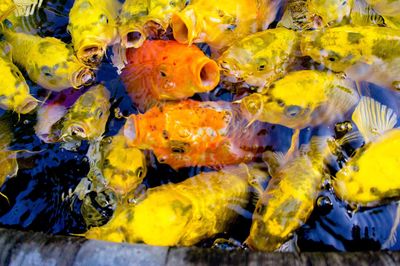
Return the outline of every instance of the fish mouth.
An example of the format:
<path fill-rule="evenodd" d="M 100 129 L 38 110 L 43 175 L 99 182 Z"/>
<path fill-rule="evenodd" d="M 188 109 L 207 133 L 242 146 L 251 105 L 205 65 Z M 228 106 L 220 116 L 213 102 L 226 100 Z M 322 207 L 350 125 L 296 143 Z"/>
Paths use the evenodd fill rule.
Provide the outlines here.
<path fill-rule="evenodd" d="M 181 12 L 173 14 L 171 20 L 171 25 L 173 33 L 174 39 L 179 42 L 182 43 L 191 45 L 193 41 L 197 34 L 195 31 L 196 20 L 196 16 L 194 10 L 192 9 L 186 9 L 185 12 Z"/>
<path fill-rule="evenodd" d="M 200 89 L 199 93 L 200 92 L 206 92 L 211 90 L 215 88 L 218 84 L 220 80 L 220 69 L 217 63 L 211 59 L 205 58 L 205 59 L 200 61 L 199 63 L 195 64 L 193 72 L 195 76 L 195 80 L 197 85 Z"/>
<path fill-rule="evenodd" d="M 38 100 L 32 97 L 28 97 L 30 98 L 25 99 L 22 103 L 15 108 L 15 110 L 17 113 L 24 114 L 30 113 L 32 111 L 36 108 L 38 104 Z"/>
<path fill-rule="evenodd" d="M 125 33 L 121 33 L 121 43 L 124 48 L 139 48 L 143 44 L 147 37 L 144 31 L 138 28 L 130 28 L 132 29 L 128 29 Z"/>
<path fill-rule="evenodd" d="M 77 56 L 80 61 L 86 65 L 92 68 L 94 68 L 98 66 L 101 62 L 103 58 L 105 51 L 105 46 L 100 44 L 98 43 L 100 42 L 95 42 L 92 44 L 88 44 L 80 46 L 80 48 L 77 52 Z"/>
<path fill-rule="evenodd" d="M 93 83 L 95 79 L 95 75 L 94 72 L 87 67 L 83 67 L 80 71 L 75 72 L 72 78 L 72 84 L 75 89 L 76 89 L 83 85 L 83 86 L 87 86 L 92 84 Z"/>

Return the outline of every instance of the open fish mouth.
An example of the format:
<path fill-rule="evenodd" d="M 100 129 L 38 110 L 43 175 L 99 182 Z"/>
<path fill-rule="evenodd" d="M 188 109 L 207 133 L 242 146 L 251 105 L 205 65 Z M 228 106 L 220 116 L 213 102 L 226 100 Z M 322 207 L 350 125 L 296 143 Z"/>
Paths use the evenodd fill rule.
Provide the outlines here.
<path fill-rule="evenodd" d="M 123 47 L 128 48 L 138 48 L 143 44 L 147 37 L 144 31 L 138 28 L 130 28 L 132 29 L 128 29 L 125 33 L 121 33 L 121 43 Z"/>
<path fill-rule="evenodd" d="M 103 58 L 105 51 L 104 46 L 95 44 L 90 44 L 92 45 L 86 45 L 80 48 L 78 52 L 77 51 L 77 56 L 81 62 L 88 66 L 92 68 L 97 67 L 101 62 Z"/>
<path fill-rule="evenodd" d="M 61 140 L 68 141 L 75 139 L 86 139 L 88 136 L 88 131 L 86 126 L 82 123 L 75 123 L 67 127 L 66 134 L 62 134 Z"/>
<path fill-rule="evenodd" d="M 198 86 L 201 90 L 201 92 L 206 92 L 211 90 L 217 86 L 220 80 L 220 69 L 218 65 L 215 61 L 214 61 L 207 58 L 203 60 L 202 60 L 196 64 L 194 64 L 194 69 L 193 69 L 195 77 L 195 80 Z"/>
<path fill-rule="evenodd" d="M 86 67 L 85 67 L 75 73 L 74 74 L 72 78 L 72 83 L 74 88 L 79 88 L 79 87 L 84 85 L 85 86 L 91 85 L 94 81 L 95 79 L 95 75 L 93 71 Z"/>
<path fill-rule="evenodd" d="M 32 97 L 30 97 L 27 99 L 21 104 L 15 108 L 15 110 L 17 113 L 24 114 L 30 113 L 32 111 L 36 108 L 38 104 L 38 100 Z"/>

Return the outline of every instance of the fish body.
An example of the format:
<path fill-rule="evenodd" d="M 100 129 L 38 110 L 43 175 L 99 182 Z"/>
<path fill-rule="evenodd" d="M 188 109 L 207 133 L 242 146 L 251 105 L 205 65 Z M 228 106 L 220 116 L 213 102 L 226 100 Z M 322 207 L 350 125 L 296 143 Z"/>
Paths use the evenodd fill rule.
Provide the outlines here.
<path fill-rule="evenodd" d="M 26 82 L 25 79 L 19 69 L 13 64 L 12 59 L 12 53 L 14 52 L 9 44 L 4 41 L 0 43 L 0 73 L 1 71 L 0 80 L 0 107 L 4 109 L 14 111 L 18 113 L 25 114 L 30 112 L 36 108 L 38 101 L 32 96 L 31 96 L 29 87 Z"/>
<path fill-rule="evenodd" d="M 270 23 L 274 20 L 281 1 L 267 0 L 263 1 L 251 0 L 241 0 L 233 2 L 228 0 L 198 0 L 192 2 L 180 12 L 173 14 L 171 21 L 171 25 L 174 37 L 178 42 L 190 44 L 204 42 L 208 44 L 214 51 L 214 58 L 224 49 L 231 45 L 234 41 L 239 40 L 248 35 L 257 31 L 267 29 Z"/>
<path fill-rule="evenodd" d="M 297 32 L 283 28 L 276 28 L 252 34 L 236 42 L 224 52 L 218 60 L 222 70 L 222 74 L 231 82 L 237 82 L 244 81 L 249 85 L 261 88 L 268 86 L 274 81 L 282 77 L 286 74 L 289 67 L 295 59 L 295 55 L 299 44 L 299 38 Z"/>
<path fill-rule="evenodd" d="M 104 177 L 107 183 L 107 187 L 120 194 L 126 194 L 130 191 L 134 190 L 142 181 L 146 175 L 147 170 L 145 157 L 142 151 L 134 147 L 128 147 L 126 144 L 126 138 L 122 135 L 117 135 L 103 140 L 101 146 L 102 162 L 100 166 Z"/>
<path fill-rule="evenodd" d="M 160 101 L 184 99 L 192 96 L 196 93 L 207 92 L 212 90 L 218 85 L 220 78 L 219 68 L 216 62 L 207 57 L 197 46 L 189 46 L 173 41 L 153 40 L 155 41 L 145 41 L 143 45 L 137 49 L 128 49 L 127 54 L 128 64 L 123 70 L 121 76 L 129 95 L 140 110 L 145 110 Z"/>
<path fill-rule="evenodd" d="M 202 240 L 213 236 L 219 233 L 225 232 L 238 215 L 237 209 L 244 208 L 249 201 L 249 174 L 254 174 L 245 166 L 241 165 L 215 172 L 201 173 L 180 183 L 174 184 L 168 184 L 147 190 L 144 198 L 135 205 L 126 203 L 117 207 L 113 217 L 109 223 L 102 227 L 90 229 L 85 236 L 91 238 L 119 242 L 127 242 L 132 243 L 143 242 L 150 245 L 171 246 L 191 246 Z M 265 173 L 258 174 L 265 178 Z"/>
<path fill-rule="evenodd" d="M 338 25 L 343 22 L 346 22 L 351 12 L 353 4 L 353 0 L 348 1 L 344 0 L 289 0 L 284 14 L 279 24 L 279 26 L 295 30 L 304 30 L 327 27 L 327 26 Z"/>
<path fill-rule="evenodd" d="M 386 87 L 394 89 L 398 89 L 399 85 L 400 47 L 400 30 L 393 29 L 385 27 L 362 26 L 342 26 L 318 31 L 303 33 L 301 44 L 301 50 L 304 56 L 309 56 L 315 61 L 325 65 L 328 68 L 336 72 L 345 72 L 348 77 L 357 81 L 368 81 Z"/>
<path fill-rule="evenodd" d="M 121 10 L 119 31 L 122 44 L 123 47 L 129 48 L 133 47 L 138 49 L 148 37 L 159 37 L 159 35 L 165 33 L 169 25 L 173 13 L 182 10 L 186 5 L 186 0 L 128 0 L 124 2 Z"/>
<path fill-rule="evenodd" d="M 368 97 L 363 97 L 352 115 L 352 119 L 359 130 L 365 141 L 365 145 L 358 149 L 355 153 L 337 173 L 333 182 L 333 187 L 338 197 L 352 204 L 363 206 L 372 206 L 400 196 L 400 183 L 398 179 L 398 170 L 400 166 L 400 160 L 397 152 L 400 147 L 400 129 L 394 127 L 397 123 L 397 115 L 391 109 Z"/>
<path fill-rule="evenodd" d="M 141 149 L 152 149 L 160 162 L 166 163 L 176 169 L 191 166 L 217 166 L 235 164 L 251 160 L 256 154 L 258 150 L 263 148 L 265 135 L 259 134 L 263 127 L 262 123 L 254 123 L 245 129 L 247 121 L 243 119 L 236 105 L 226 102 L 199 102 L 191 100 L 187 100 L 177 103 L 171 103 L 152 108 L 143 114 L 131 115 L 125 125 L 124 134 L 128 140 L 128 145 L 137 147 Z"/>
<path fill-rule="evenodd" d="M 93 86 L 86 92 L 78 98 L 61 120 L 58 121 L 55 126 L 61 127 L 60 134 L 60 139 L 64 141 L 75 140 L 80 140 L 84 139 L 89 140 L 95 140 L 101 137 L 105 130 L 106 124 L 110 113 L 109 111 L 111 106 L 109 101 L 110 95 L 109 91 L 101 84 Z"/>
<path fill-rule="evenodd" d="M 72 39 L 72 43 L 78 59 L 85 64 L 94 67 L 100 64 L 105 53 L 107 47 L 114 42 L 117 37 L 117 19 L 119 10 L 121 5 L 118 0 L 106 0 L 102 1 L 88 0 L 76 0 L 69 14 L 69 20 L 68 31 L 70 32 Z"/>
<path fill-rule="evenodd" d="M 342 78 L 334 74 L 312 70 L 304 70 L 302 71 L 292 72 L 274 83 L 263 93 L 254 93 L 242 99 L 241 104 L 241 108 L 248 119 L 253 120 L 254 119 L 274 124 L 278 124 L 295 129 L 301 129 L 308 126 L 317 125 L 334 119 L 343 114 L 356 104 L 359 98 L 352 81 Z"/>
<path fill-rule="evenodd" d="M 9 150 L 8 148 L 13 139 L 13 134 L 11 126 L 11 122 L 5 117 L 1 117 L 0 120 L 0 162 L 2 167 L 0 169 L 0 187 L 4 182 L 9 177 L 15 176 L 18 170 L 17 158 L 16 157 L 17 152 Z"/>
<path fill-rule="evenodd" d="M 6 18 L 14 11 L 16 7 L 15 3 L 11 0 L 5 0 L 0 3 L 0 22 L 1 22 Z"/>
<path fill-rule="evenodd" d="M 271 252 L 276 250 L 290 238 L 293 232 L 306 222 L 314 207 L 314 203 L 320 190 L 321 181 L 323 176 L 323 160 L 326 153 L 327 155 L 327 142 L 321 142 L 321 144 L 316 151 L 310 150 L 299 155 L 286 162 L 281 158 L 274 162 L 268 162 L 273 156 L 266 158 L 272 154 L 268 151 L 264 157 L 267 161 L 271 174 L 271 178 L 266 189 L 261 196 L 257 203 L 249 236 L 246 242 L 251 248 L 258 250 Z"/>
<path fill-rule="evenodd" d="M 28 16 L 33 15 L 35 11 L 37 11 L 38 8 L 40 8 L 43 2 L 43 0 L 13 0 L 16 6 L 17 7 L 15 12 L 17 16 Z"/>
<path fill-rule="evenodd" d="M 5 39 L 10 43 L 13 48 L 12 58 L 15 63 L 25 69 L 28 74 L 30 79 L 44 88 L 53 91 L 60 91 L 72 87 L 77 88 L 94 80 L 94 73 L 86 66 L 78 61 L 72 50 L 62 41 L 52 37 L 46 37 L 44 38 L 23 33 L 16 33 L 5 29 L 4 33 Z"/>

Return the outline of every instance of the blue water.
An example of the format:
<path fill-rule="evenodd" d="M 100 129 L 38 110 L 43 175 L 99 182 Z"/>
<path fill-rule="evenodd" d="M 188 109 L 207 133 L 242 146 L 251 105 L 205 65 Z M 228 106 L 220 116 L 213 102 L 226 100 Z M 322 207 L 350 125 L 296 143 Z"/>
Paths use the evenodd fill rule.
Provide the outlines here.
<path fill-rule="evenodd" d="M 81 200 L 62 200 L 62 195 L 67 195 L 89 171 L 88 161 L 85 155 L 89 145 L 84 141 L 77 151 L 64 150 L 60 144 L 44 144 L 35 135 L 33 127 L 36 122 L 36 114 L 19 116 L 2 111 L 0 115 L 11 115 L 10 121 L 14 128 L 14 138 L 10 149 L 27 151 L 20 153 L 18 160 L 19 166 L 18 175 L 6 181 L 0 191 L 8 196 L 9 203 L 0 196 L 0 225 L 4 227 L 24 229 L 64 235 L 83 233 L 87 229 L 80 211 Z M 335 197 L 328 185 L 320 194 L 315 209 L 306 224 L 297 231 L 299 248 L 305 251 L 328 250 L 378 250 L 382 248 L 399 251 L 400 245 L 396 240 L 381 246 L 388 240 L 397 208 L 396 202 L 374 208 L 368 208 L 355 211 Z M 97 82 L 104 83 L 110 91 L 112 108 L 105 135 L 110 136 L 115 135 L 124 124 L 124 119 L 114 117 L 114 110 L 119 109 L 124 116 L 138 112 L 127 95 L 115 68 L 108 62 L 112 51 L 108 51 L 103 63 L 97 73 Z M 26 21 L 27 25 L 37 25 L 38 34 L 42 36 L 53 36 L 69 43 L 70 37 L 66 30 L 68 22 L 68 12 L 74 1 L 66 0 L 64 1 L 45 1 L 42 9 Z M 153 187 L 170 182 L 178 182 L 204 171 L 212 170 L 205 167 L 185 168 L 176 172 L 167 165 L 158 163 L 153 159 L 143 185 Z M 278 151 L 286 151 L 289 147 L 292 130 L 279 125 L 270 125 L 268 129 L 268 148 Z M 364 95 L 369 95 L 398 112 L 400 100 L 398 94 L 363 82 L 361 89 Z M 236 221 L 231 230 L 221 237 L 232 237 L 242 242 L 247 237 L 251 222 L 251 214 L 253 206 L 249 206 L 248 213 Z M 210 93 L 193 96 L 199 100 L 219 100 L 232 101 L 236 96 L 220 87 Z M 307 143 L 313 134 L 335 134 L 332 125 L 317 128 L 307 128 L 301 131 L 300 142 Z M 45 97 L 47 92 L 30 82 L 31 92 L 37 98 Z M 104 216 L 105 221 L 112 216 L 112 209 L 109 205 L 104 208 L 97 206 Z M 330 167 L 333 173 L 339 169 L 341 162 L 331 162 Z M 347 150 L 349 154 L 358 147 L 363 143 L 354 143 Z M 208 240 L 198 244 L 202 246 L 210 246 L 213 240 Z M 207 46 L 200 46 L 207 52 Z M 349 119 L 350 110 L 345 119 Z"/>

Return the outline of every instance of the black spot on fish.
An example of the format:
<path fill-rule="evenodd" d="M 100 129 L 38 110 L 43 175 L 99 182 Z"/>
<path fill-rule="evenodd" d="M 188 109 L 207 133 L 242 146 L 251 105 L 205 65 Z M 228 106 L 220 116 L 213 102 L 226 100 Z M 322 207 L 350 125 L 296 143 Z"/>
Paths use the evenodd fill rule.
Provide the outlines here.
<path fill-rule="evenodd" d="M 362 34 L 354 32 L 349 32 L 347 37 L 348 41 L 352 44 L 359 44 L 360 40 L 364 37 Z"/>
<path fill-rule="evenodd" d="M 169 134 L 167 130 L 163 130 L 162 133 L 163 138 L 166 140 L 170 139 L 169 138 Z"/>

